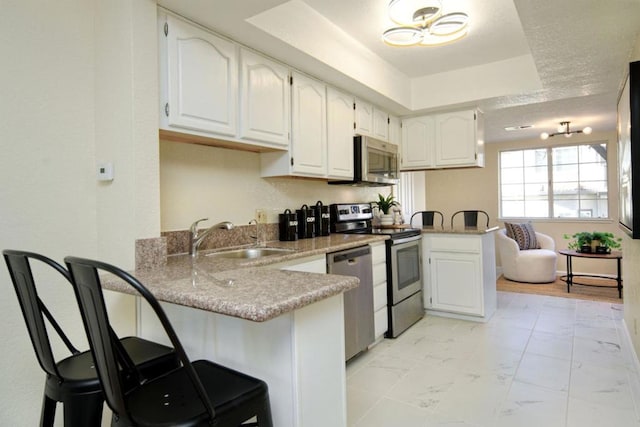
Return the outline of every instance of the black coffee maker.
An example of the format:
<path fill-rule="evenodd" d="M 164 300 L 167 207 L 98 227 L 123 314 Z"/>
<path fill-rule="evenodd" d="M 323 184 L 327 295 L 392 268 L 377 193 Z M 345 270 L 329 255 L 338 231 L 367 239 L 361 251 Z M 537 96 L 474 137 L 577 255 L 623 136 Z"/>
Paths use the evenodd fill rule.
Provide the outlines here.
<path fill-rule="evenodd" d="M 308 207 L 305 203 L 300 209 L 296 211 L 298 218 L 298 239 L 313 238 L 315 234 L 315 220 L 316 222 L 315 210 Z"/>
<path fill-rule="evenodd" d="M 290 209 L 286 209 L 283 213 L 279 214 L 279 241 L 294 241 L 298 239 L 298 218 L 296 213 L 292 213 Z"/>
<path fill-rule="evenodd" d="M 315 211 L 315 236 L 328 236 L 330 233 L 330 213 L 329 206 L 325 206 L 321 201 L 318 201 L 313 208 Z"/>

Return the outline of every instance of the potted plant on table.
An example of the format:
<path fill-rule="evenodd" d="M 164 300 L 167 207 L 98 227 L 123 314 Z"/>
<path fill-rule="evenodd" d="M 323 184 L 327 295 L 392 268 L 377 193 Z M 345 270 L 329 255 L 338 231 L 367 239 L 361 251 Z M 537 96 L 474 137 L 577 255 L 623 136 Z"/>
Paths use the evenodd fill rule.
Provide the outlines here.
<path fill-rule="evenodd" d="M 398 206 L 398 202 L 396 202 L 394 197 L 391 193 L 386 197 L 381 194 L 378 194 L 378 200 L 372 201 L 371 203 L 374 207 L 378 208 L 381 213 L 380 220 L 382 225 L 393 225 L 393 216 L 391 212 L 391 207 Z"/>
<path fill-rule="evenodd" d="M 611 249 L 620 248 L 622 239 L 620 238 L 616 238 L 611 232 L 579 232 L 572 235 L 565 234 L 564 239 L 573 239 L 568 243 L 567 247 L 582 253 L 589 253 L 593 252 L 603 254 L 611 252 Z"/>
<path fill-rule="evenodd" d="M 610 253 L 612 249 L 620 248 L 622 239 L 620 238 L 616 238 L 612 233 L 608 232 L 592 232 L 592 246 L 595 250 L 596 253 Z"/>

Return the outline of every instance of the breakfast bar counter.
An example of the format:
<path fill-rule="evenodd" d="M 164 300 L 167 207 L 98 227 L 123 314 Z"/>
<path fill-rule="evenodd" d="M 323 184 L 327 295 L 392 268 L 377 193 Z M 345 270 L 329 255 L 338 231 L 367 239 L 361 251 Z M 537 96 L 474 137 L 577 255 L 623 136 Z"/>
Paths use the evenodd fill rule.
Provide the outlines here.
<path fill-rule="evenodd" d="M 386 238 L 378 236 L 364 236 L 332 235 L 292 242 L 268 242 L 267 246 L 288 251 L 252 259 L 239 259 L 216 255 L 215 251 L 200 252 L 195 259 L 188 255 L 169 256 L 166 264 L 150 270 L 137 270 L 133 273 L 160 301 L 191 360 L 208 359 L 264 380 L 268 384 L 274 425 L 280 427 L 346 427 L 346 375 L 344 357 L 344 313 L 342 293 L 357 286 L 359 282 L 355 277 L 326 274 L 326 253 L 379 242 Z M 137 298 L 138 309 L 137 322 L 138 335 L 157 342 L 169 343 L 153 313 L 141 299 Z M 102 285 L 109 290 L 130 293 L 129 289 L 113 278 L 105 277 Z"/>

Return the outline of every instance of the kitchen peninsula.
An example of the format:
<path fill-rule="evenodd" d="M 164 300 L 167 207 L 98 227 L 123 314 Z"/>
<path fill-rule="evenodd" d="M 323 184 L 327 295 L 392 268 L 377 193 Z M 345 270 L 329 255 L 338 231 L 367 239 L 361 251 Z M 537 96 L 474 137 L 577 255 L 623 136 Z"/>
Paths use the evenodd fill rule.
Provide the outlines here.
<path fill-rule="evenodd" d="M 138 270 L 133 274 L 160 300 L 191 360 L 209 359 L 267 381 L 275 426 L 346 426 L 346 378 L 344 358 L 344 318 L 342 293 L 359 285 L 358 278 L 326 274 L 326 253 L 382 241 L 385 237 L 360 235 L 332 235 L 292 242 L 271 242 L 268 246 L 292 250 L 282 254 L 251 259 L 235 259 L 215 256 L 213 252 L 201 252 L 196 258 L 186 255 L 169 256 L 166 265 L 149 270 Z M 153 340 L 168 343 L 151 310 L 138 299 L 138 335 Z M 113 291 L 132 293 L 122 282 L 106 278 L 102 286 Z"/>
<path fill-rule="evenodd" d="M 426 227 L 422 229 L 423 257 L 423 264 L 425 268 L 424 297 L 424 305 L 428 314 L 459 318 L 475 321 L 488 321 L 495 311 L 497 304 L 496 282 L 495 239 L 494 233 L 499 227 L 487 228 L 489 229 Z"/>

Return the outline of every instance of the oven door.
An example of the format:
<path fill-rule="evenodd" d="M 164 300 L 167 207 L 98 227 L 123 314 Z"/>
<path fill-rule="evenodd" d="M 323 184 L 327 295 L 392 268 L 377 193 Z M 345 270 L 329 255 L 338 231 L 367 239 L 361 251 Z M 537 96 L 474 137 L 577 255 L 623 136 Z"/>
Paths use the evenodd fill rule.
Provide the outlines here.
<path fill-rule="evenodd" d="M 392 302 L 394 305 L 421 290 L 423 286 L 422 275 L 421 236 L 415 236 L 402 239 L 398 239 L 387 241 L 388 278 L 389 292 Z"/>

